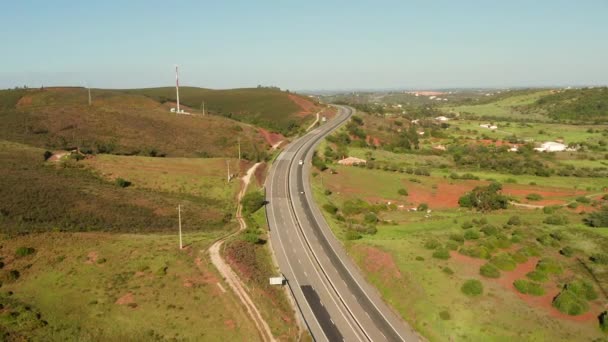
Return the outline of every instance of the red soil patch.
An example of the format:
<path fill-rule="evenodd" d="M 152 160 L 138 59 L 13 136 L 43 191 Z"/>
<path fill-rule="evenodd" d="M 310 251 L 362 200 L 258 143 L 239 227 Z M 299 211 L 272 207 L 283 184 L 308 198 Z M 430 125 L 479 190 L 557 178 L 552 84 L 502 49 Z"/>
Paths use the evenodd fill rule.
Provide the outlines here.
<path fill-rule="evenodd" d="M 516 269 L 512 271 L 501 271 L 501 277 L 496 279 L 490 278 L 484 278 L 484 279 L 498 284 L 516 294 L 522 300 L 530 306 L 541 308 L 549 313 L 553 317 L 573 321 L 582 322 L 597 319 L 597 315 L 602 309 L 597 305 L 591 303 L 592 309 L 584 314 L 576 316 L 572 316 L 562 313 L 551 305 L 554 297 L 559 294 L 560 289 L 556 287 L 556 282 L 550 281 L 542 284 L 546 292 L 544 296 L 534 296 L 520 293 L 513 285 L 514 281 L 520 279 L 527 279 L 526 274 L 534 270 L 540 258 L 536 257 L 531 257 L 525 262 L 517 265 Z M 450 251 L 451 258 L 459 263 L 467 264 L 477 275 L 479 267 L 488 261 L 484 259 L 479 259 L 467 256 L 454 251 Z"/>
<path fill-rule="evenodd" d="M 98 253 L 94 251 L 92 251 L 87 254 L 87 260 L 84 262 L 87 264 L 94 264 L 97 262 L 98 258 Z"/>
<path fill-rule="evenodd" d="M 19 99 L 16 105 L 17 109 L 18 108 L 29 106 L 32 104 L 32 96 L 30 95 L 25 95 Z"/>
<path fill-rule="evenodd" d="M 363 265 L 366 270 L 371 273 L 379 274 L 384 281 L 389 281 L 392 279 L 400 279 L 402 275 L 391 255 L 377 248 L 366 246 L 356 246 L 361 252 L 363 256 Z"/>
<path fill-rule="evenodd" d="M 224 322 L 225 326 L 229 328 L 230 330 L 234 330 L 236 327 L 236 323 L 232 320 L 225 320 Z"/>
<path fill-rule="evenodd" d="M 366 142 L 368 145 L 372 145 L 377 147 L 381 146 L 381 142 L 380 141 L 377 137 L 373 137 L 369 135 L 367 135 L 366 138 Z"/>
<path fill-rule="evenodd" d="M 327 107 L 329 108 L 326 108 L 321 112 L 320 117 L 321 117 L 325 116 L 328 120 L 334 117 L 337 113 L 337 109 L 334 107 Z"/>
<path fill-rule="evenodd" d="M 301 108 L 300 112 L 297 113 L 298 116 L 305 116 L 307 115 L 316 113 L 317 109 L 317 108 L 313 102 L 300 96 L 292 94 L 289 94 L 288 96 L 290 100 L 296 104 Z"/>
<path fill-rule="evenodd" d="M 282 134 L 278 133 L 273 133 L 261 128 L 258 129 L 258 130 L 265 140 L 270 146 L 274 146 L 285 139 L 285 138 Z"/>
<path fill-rule="evenodd" d="M 122 305 L 126 305 L 130 304 L 135 303 L 133 293 L 129 292 L 128 293 L 124 295 L 116 300 L 115 304 Z"/>
<path fill-rule="evenodd" d="M 428 186 L 409 182 L 405 186 L 408 190 L 408 200 L 415 204 L 426 203 L 433 209 L 446 208 L 454 208 L 458 207 L 458 200 L 463 194 L 473 189 L 474 187 L 485 184 L 486 182 L 470 180 L 466 180 L 455 184 L 445 183 L 437 183 L 437 189 L 428 190 Z"/>

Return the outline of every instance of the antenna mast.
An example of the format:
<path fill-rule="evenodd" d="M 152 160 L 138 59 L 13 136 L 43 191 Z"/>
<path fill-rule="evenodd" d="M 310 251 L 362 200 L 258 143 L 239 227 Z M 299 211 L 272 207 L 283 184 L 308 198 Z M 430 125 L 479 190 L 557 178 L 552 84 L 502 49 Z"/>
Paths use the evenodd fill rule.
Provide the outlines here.
<path fill-rule="evenodd" d="M 179 115 L 180 111 L 179 92 L 179 84 L 178 71 L 178 67 L 176 64 L 175 68 L 176 76 L 176 89 L 177 107 L 177 112 Z"/>

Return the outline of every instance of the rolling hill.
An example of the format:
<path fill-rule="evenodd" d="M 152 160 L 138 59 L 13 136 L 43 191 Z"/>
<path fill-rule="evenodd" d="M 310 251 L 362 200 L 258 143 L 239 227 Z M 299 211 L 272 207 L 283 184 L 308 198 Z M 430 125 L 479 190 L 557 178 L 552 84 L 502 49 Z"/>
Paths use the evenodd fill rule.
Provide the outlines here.
<path fill-rule="evenodd" d="M 237 156 L 237 140 L 240 139 L 243 157 L 247 159 L 263 158 L 267 145 L 256 127 L 223 117 L 211 115 L 176 115 L 169 112 L 170 104 L 163 104 L 149 97 L 115 90 L 92 90 L 93 99 L 91 107 L 87 102 L 87 91 L 82 88 L 48 88 L 41 90 L 0 90 L 0 118 L 4 124 L 0 128 L 0 139 L 17 142 L 47 149 L 67 149 L 79 147 L 84 151 L 118 154 L 159 156 L 198 157 Z M 243 100 L 243 106 L 247 106 L 247 101 Z"/>
<path fill-rule="evenodd" d="M 192 108 L 201 109 L 204 101 L 206 110 L 211 113 L 230 118 L 279 132 L 285 135 L 290 135 L 296 132 L 300 126 L 310 119 L 309 115 L 323 108 L 309 99 L 297 95 L 282 91 L 276 88 L 270 88 L 266 87 L 218 90 L 190 87 L 180 87 L 180 102 Z M 126 93 L 144 95 L 162 103 L 176 101 L 175 91 L 174 87 L 154 88 L 127 90 Z"/>

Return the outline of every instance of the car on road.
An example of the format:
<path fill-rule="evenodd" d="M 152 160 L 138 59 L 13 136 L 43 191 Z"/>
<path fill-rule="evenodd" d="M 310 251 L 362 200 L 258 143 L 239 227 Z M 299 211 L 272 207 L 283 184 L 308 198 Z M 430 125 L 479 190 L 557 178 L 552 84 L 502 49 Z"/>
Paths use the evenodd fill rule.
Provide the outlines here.
<path fill-rule="evenodd" d="M 299 160 L 298 164 L 301 165 L 303 165 L 303 160 Z"/>

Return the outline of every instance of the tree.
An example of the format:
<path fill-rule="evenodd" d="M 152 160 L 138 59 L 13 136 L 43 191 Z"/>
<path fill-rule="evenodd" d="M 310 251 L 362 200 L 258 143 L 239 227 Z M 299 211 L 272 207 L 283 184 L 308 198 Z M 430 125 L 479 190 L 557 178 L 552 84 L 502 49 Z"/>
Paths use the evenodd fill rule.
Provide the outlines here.
<path fill-rule="evenodd" d="M 592 227 L 608 227 L 608 206 L 603 206 L 601 209 L 595 212 L 590 213 L 587 218 L 584 219 L 584 222 L 588 225 Z"/>
<path fill-rule="evenodd" d="M 480 186 L 476 187 L 471 191 L 462 196 L 459 200 L 459 204 L 461 207 L 474 208 L 483 212 L 500 209 L 506 209 L 508 204 L 508 198 L 505 196 L 499 193 L 502 189 L 502 185 L 496 182 L 486 186 Z"/>
<path fill-rule="evenodd" d="M 265 203 L 265 197 L 263 193 L 259 191 L 255 191 L 248 193 L 242 198 L 241 202 L 243 209 L 246 213 L 253 213 L 262 207 Z"/>

